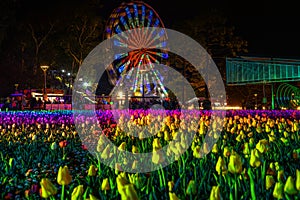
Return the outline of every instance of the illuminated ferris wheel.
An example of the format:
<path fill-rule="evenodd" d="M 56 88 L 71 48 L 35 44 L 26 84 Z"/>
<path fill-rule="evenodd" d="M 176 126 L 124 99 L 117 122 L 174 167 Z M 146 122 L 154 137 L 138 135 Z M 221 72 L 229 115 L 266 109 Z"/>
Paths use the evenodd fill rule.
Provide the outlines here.
<path fill-rule="evenodd" d="M 143 93 L 149 93 L 156 91 L 162 94 L 168 94 L 163 84 L 163 78 L 159 71 L 155 69 L 154 64 L 159 64 L 168 58 L 168 52 L 160 49 L 166 47 L 167 36 L 164 30 L 164 24 L 154 9 L 145 3 L 140 1 L 132 1 L 128 3 L 123 3 L 113 11 L 106 25 L 105 30 L 104 39 L 108 39 L 114 36 L 113 46 L 118 47 L 125 47 L 130 50 L 125 53 L 116 53 L 112 64 L 107 69 L 110 81 L 115 86 L 124 84 L 124 80 L 131 80 L 127 86 L 134 93 L 138 92 Z M 156 27 L 161 29 L 151 29 L 151 27 Z"/>

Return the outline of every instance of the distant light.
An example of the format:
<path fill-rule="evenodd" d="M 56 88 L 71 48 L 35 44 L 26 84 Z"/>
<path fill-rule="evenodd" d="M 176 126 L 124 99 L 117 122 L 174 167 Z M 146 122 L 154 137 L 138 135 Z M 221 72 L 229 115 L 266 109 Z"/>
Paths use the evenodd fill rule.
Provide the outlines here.
<path fill-rule="evenodd" d="M 71 75 L 70 71 L 68 74 L 67 72 L 67 76 L 70 76 Z"/>
<path fill-rule="evenodd" d="M 122 97 L 123 95 L 122 91 L 119 91 L 118 94 L 119 97 Z"/>
<path fill-rule="evenodd" d="M 65 71 L 63 68 L 62 70 L 63 74 Z"/>
<path fill-rule="evenodd" d="M 213 105 L 213 110 L 242 110 L 242 107 L 238 106 L 220 106 L 214 107 Z"/>
<path fill-rule="evenodd" d="M 300 106 L 299 107 L 298 105 L 297 110 L 300 110 Z"/>

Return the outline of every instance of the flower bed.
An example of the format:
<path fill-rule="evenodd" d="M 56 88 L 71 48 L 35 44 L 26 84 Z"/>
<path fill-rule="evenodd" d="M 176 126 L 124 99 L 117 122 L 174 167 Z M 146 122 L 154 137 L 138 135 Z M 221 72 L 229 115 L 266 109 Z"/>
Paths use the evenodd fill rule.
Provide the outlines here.
<path fill-rule="evenodd" d="M 164 115 L 158 110 L 150 114 L 139 111 L 134 111 L 130 113 L 122 111 L 114 111 L 115 120 L 109 111 L 97 112 L 97 121 L 90 120 L 85 114 L 83 118 L 74 118 L 72 111 L 48 112 L 44 111 L 4 112 L 0 113 L 0 181 L 0 199 L 39 199 L 43 198 L 56 199 L 200 199 L 295 199 L 300 198 L 300 144 L 299 127 L 300 111 L 247 111 L 243 110 L 226 112 L 224 119 L 219 118 L 216 123 L 222 125 L 222 130 L 214 130 L 214 124 L 210 119 L 212 113 L 208 111 L 192 111 L 182 119 L 182 111 L 171 111 Z M 155 171 L 146 173 L 129 173 L 118 170 L 118 164 L 114 170 L 100 162 L 88 151 L 89 147 L 84 142 L 88 135 L 99 137 L 104 134 L 120 149 L 132 152 L 151 152 L 169 144 L 176 136 L 179 129 L 190 130 L 193 119 L 197 119 L 197 132 L 190 147 L 170 165 Z M 220 136 L 210 152 L 203 143 L 206 134 L 214 136 L 219 131 Z M 138 133 L 150 124 L 148 132 L 153 136 L 141 140 L 133 137 L 128 134 L 134 130 Z M 176 148 L 170 149 L 169 154 L 151 161 L 159 163 L 163 159 L 167 159 L 172 153 L 176 155 Z M 98 149 L 100 154 L 109 159 L 110 154 L 104 155 L 105 146 Z M 183 147 L 182 138 L 179 138 L 177 149 Z M 82 127 L 85 133 L 79 132 L 75 125 Z M 95 129 L 94 123 L 98 127 L 102 129 Z M 202 157 L 203 150 L 207 155 Z"/>

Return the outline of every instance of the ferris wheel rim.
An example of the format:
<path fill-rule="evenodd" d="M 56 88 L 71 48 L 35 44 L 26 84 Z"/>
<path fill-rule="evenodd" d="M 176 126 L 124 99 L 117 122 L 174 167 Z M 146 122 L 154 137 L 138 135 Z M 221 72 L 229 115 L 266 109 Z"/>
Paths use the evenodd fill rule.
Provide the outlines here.
<path fill-rule="evenodd" d="M 160 28 L 165 28 L 165 26 L 162 20 L 159 15 L 153 7 L 146 3 L 142 1 L 137 0 L 133 0 L 129 2 L 123 2 L 116 8 L 115 8 L 109 16 L 109 20 L 105 23 L 104 29 L 103 40 L 108 39 L 106 32 L 107 29 L 110 25 L 111 20 L 115 20 L 120 18 L 120 9 L 124 9 L 126 6 L 131 5 L 139 4 L 144 5 L 153 12 L 156 17 L 158 18 L 161 25 Z M 115 17 L 112 17 L 113 16 Z"/>

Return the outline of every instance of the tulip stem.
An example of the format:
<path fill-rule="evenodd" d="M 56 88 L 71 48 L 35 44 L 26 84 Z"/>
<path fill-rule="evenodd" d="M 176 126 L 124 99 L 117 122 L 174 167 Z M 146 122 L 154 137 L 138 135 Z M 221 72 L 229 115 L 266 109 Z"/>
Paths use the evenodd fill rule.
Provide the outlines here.
<path fill-rule="evenodd" d="M 238 194 L 237 183 L 237 176 L 235 173 L 235 181 L 234 185 L 235 195 L 235 200 L 239 199 L 238 198 Z"/>
<path fill-rule="evenodd" d="M 65 160 L 65 150 L 63 146 L 63 156 L 62 160 Z"/>
<path fill-rule="evenodd" d="M 62 200 L 66 199 L 64 197 L 64 193 L 65 185 L 62 185 L 61 199 Z"/>
<path fill-rule="evenodd" d="M 255 188 L 255 184 L 253 174 L 251 170 L 251 168 L 248 169 L 248 173 L 250 180 L 250 184 L 251 198 L 252 200 L 256 200 Z"/>
<path fill-rule="evenodd" d="M 265 170 L 266 172 L 266 162 L 264 161 L 263 165 L 261 166 L 262 170 L 261 168 L 262 176 L 261 177 L 265 177 L 265 172 L 266 174 Z M 262 179 L 262 191 L 264 191 L 265 181 L 264 183 L 265 179 L 263 178 Z"/>

